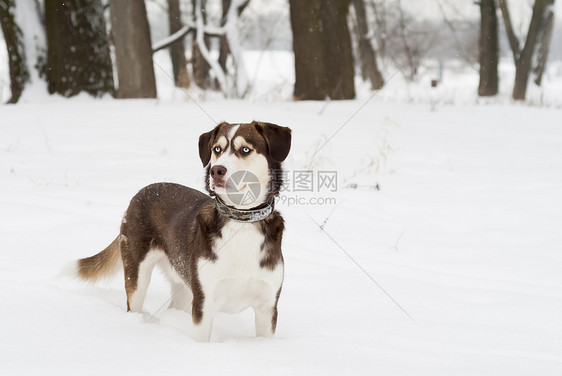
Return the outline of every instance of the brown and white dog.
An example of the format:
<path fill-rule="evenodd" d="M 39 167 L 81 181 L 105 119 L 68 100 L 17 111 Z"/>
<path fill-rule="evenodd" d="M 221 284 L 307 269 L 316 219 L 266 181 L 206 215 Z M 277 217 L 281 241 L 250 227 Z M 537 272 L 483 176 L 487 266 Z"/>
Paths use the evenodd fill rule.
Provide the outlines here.
<path fill-rule="evenodd" d="M 281 184 L 281 163 L 288 155 L 291 144 L 291 129 L 277 125 L 255 121 L 247 124 L 222 123 L 199 137 L 199 154 L 206 171 L 206 187 L 213 198 L 196 190 L 174 183 L 156 183 L 143 188 L 133 198 L 123 218 L 119 236 L 103 251 L 94 256 L 76 261 L 72 267 L 73 274 L 83 279 L 93 281 L 118 270 L 123 263 L 128 311 L 141 312 L 154 265 L 159 265 L 171 283 L 172 289 L 171 307 L 192 312 L 195 339 L 207 342 L 210 338 L 214 317 L 219 312 L 237 313 L 251 306 L 255 312 L 256 336 L 272 336 L 275 332 L 277 320 L 277 306 L 284 275 L 284 268 L 281 246 L 284 222 L 280 214 L 273 209 L 274 198 L 278 195 Z"/>

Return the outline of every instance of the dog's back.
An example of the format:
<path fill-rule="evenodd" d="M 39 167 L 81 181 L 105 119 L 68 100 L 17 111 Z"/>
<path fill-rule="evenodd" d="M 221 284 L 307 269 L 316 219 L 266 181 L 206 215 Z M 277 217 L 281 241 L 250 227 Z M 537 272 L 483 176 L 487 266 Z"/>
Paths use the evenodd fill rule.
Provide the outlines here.
<path fill-rule="evenodd" d="M 157 183 L 148 186 L 139 191 L 132 199 L 128 208 L 122 220 L 120 235 L 106 248 L 96 255 L 78 260 L 73 266 L 67 267 L 66 274 L 74 275 L 84 280 L 93 282 L 118 272 L 121 268 L 121 259 L 125 260 L 123 267 L 131 267 L 131 264 L 140 263 L 152 248 L 158 248 L 169 254 L 169 250 L 164 237 L 181 237 L 188 229 L 186 225 L 192 222 L 201 207 L 208 205 L 213 208 L 212 199 L 207 195 L 194 189 L 174 183 Z M 135 278 L 127 279 L 126 283 L 136 285 Z M 178 225 L 179 234 L 174 227 Z M 169 233 L 167 236 L 165 227 Z M 129 243 L 129 239 L 135 243 Z"/>

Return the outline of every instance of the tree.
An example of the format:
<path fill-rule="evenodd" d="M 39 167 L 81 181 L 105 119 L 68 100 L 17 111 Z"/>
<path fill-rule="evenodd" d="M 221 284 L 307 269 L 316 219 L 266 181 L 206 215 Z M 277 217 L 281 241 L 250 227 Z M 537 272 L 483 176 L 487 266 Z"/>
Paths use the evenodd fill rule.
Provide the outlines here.
<path fill-rule="evenodd" d="M 362 76 L 364 80 L 369 79 L 371 83 L 371 88 L 375 90 L 383 88 L 384 80 L 377 64 L 376 54 L 371 42 L 368 24 L 366 14 L 364 0 L 353 0 L 354 9 L 357 22 L 358 36 L 358 47 L 360 59 Z"/>
<path fill-rule="evenodd" d="M 481 0 L 479 4 L 480 6 L 481 20 L 479 46 L 480 72 L 480 78 L 478 92 L 478 96 L 495 96 L 498 92 L 498 27 L 495 0 Z"/>
<path fill-rule="evenodd" d="M 110 0 L 110 4 L 112 31 L 112 37 L 115 47 L 115 53 L 119 85 L 116 97 L 123 98 L 156 98 L 157 94 L 152 55 L 152 50 L 149 26 L 146 13 L 146 8 L 144 0 L 125 1 L 121 0 Z"/>
<path fill-rule="evenodd" d="M 502 14 L 509 42 L 513 55 L 516 71 L 515 82 L 512 97 L 516 100 L 525 100 L 528 79 L 532 68 L 532 61 L 539 37 L 544 27 L 545 20 L 544 15 L 548 3 L 553 4 L 548 0 L 535 0 L 532 16 L 527 35 L 523 49 L 520 48 L 520 42 L 514 31 L 511 20 L 507 0 L 499 0 L 499 4 Z"/>
<path fill-rule="evenodd" d="M 174 80 L 176 87 L 188 88 L 190 85 L 189 75 L 187 69 L 187 62 L 185 56 L 184 38 L 180 38 L 179 40 L 170 45 L 170 54 L 173 68 Z M 168 0 L 169 29 L 171 35 L 180 30 L 183 26 L 181 19 L 181 13 L 179 0 Z"/>
<path fill-rule="evenodd" d="M 545 12 L 544 20 L 543 25 L 539 38 L 537 54 L 538 54 L 537 61 L 537 65 L 534 71 L 536 76 L 535 83 L 540 86 L 542 81 L 542 77 L 545 69 L 548 58 L 554 26 L 554 0 L 549 0 Z"/>
<path fill-rule="evenodd" d="M 50 93 L 56 93 L 69 97 L 84 91 L 96 96 L 114 92 L 113 75 L 102 5 L 100 0 L 77 0 L 73 1 L 51 0 L 45 0 L 45 13 L 48 53 L 47 57 L 48 69 L 48 89 Z"/>
<path fill-rule="evenodd" d="M 212 87 L 211 72 L 213 73 L 217 87 L 228 97 L 243 97 L 247 92 L 249 86 L 242 59 L 237 26 L 240 11 L 236 12 L 244 7 L 248 0 L 234 0 L 230 3 L 230 7 L 226 13 L 226 22 L 219 27 L 212 26 L 207 23 L 205 0 L 192 0 L 193 10 L 193 20 L 168 37 L 152 45 L 153 52 L 169 46 L 190 33 L 194 33 L 194 47 L 192 57 L 192 64 L 195 83 L 202 88 Z M 229 48 L 229 53 L 232 59 L 232 64 L 221 65 L 220 61 L 213 57 L 209 48 L 211 38 L 225 39 Z"/>
<path fill-rule="evenodd" d="M 11 97 L 8 103 L 16 103 L 19 99 L 29 78 L 29 74 L 26 63 L 26 58 L 22 32 L 15 20 L 14 9 L 15 7 L 14 0 L 0 0 L 0 22 L 7 48 L 8 53 L 11 93 Z"/>
<path fill-rule="evenodd" d="M 308 1 L 290 0 L 291 25 L 293 32 L 293 47 L 295 58 L 295 80 L 294 97 L 298 100 L 319 100 L 328 97 L 332 99 L 351 99 L 355 97 L 354 76 L 354 70 L 350 35 L 347 23 L 347 17 L 350 0 L 312 0 Z"/>
<path fill-rule="evenodd" d="M 406 61 L 405 66 L 408 68 L 409 72 L 405 75 L 409 81 L 413 81 L 416 78 L 421 61 L 421 52 L 419 46 L 411 43 L 411 39 L 409 38 L 408 27 L 409 21 L 407 18 L 402 6 L 401 0 L 397 0 L 396 6 L 398 11 L 398 25 L 397 25 L 400 42 L 401 42 Z"/>
<path fill-rule="evenodd" d="M 326 68 L 324 59 L 322 39 L 319 17 L 319 7 L 318 0 L 305 1 L 295 0 L 290 0 L 290 7 L 291 23 L 293 34 L 293 45 L 295 64 L 295 78 L 294 97 L 299 100 L 321 100 L 327 97 L 327 87 Z"/>
<path fill-rule="evenodd" d="M 373 33 L 379 47 L 377 51 L 385 63 L 391 62 L 397 68 L 407 81 L 415 81 L 418 77 L 419 70 L 423 57 L 433 51 L 434 55 L 443 55 L 445 50 L 457 49 L 456 53 L 468 61 L 468 55 L 463 51 L 472 50 L 464 42 L 459 40 L 456 35 L 457 22 L 449 21 L 446 15 L 440 0 L 433 1 L 440 7 L 446 25 L 451 31 L 456 46 L 450 46 L 443 29 L 443 25 L 435 20 L 423 19 L 412 13 L 411 7 L 403 6 L 402 0 L 365 0 L 372 10 L 375 17 L 375 26 Z M 447 7 L 454 9 L 448 0 Z M 441 52 L 434 53 L 441 48 Z"/>
<path fill-rule="evenodd" d="M 41 21 L 40 9 L 36 0 L 0 0 L 0 23 L 8 51 L 8 62 L 12 94 L 9 103 L 16 103 L 27 86 L 31 84 L 40 85 L 44 83 L 43 79 L 46 69 L 46 48 L 44 27 Z"/>
<path fill-rule="evenodd" d="M 384 0 L 379 3 L 378 0 L 369 0 L 367 4 L 371 7 L 374 14 L 375 22 L 374 35 L 378 49 L 379 54 L 383 60 L 386 56 L 386 37 L 388 36 L 387 23 L 387 14 L 386 5 Z"/>
<path fill-rule="evenodd" d="M 203 36 L 202 41 L 198 41 L 195 37 L 192 46 L 192 67 L 194 80 L 197 86 L 203 89 L 210 88 L 211 85 L 210 72 L 211 67 L 203 55 L 201 49 L 204 48 L 205 50 L 209 49 L 210 43 L 209 37 Z M 192 0 L 193 8 L 193 16 L 194 22 L 197 26 L 196 27 L 202 26 L 207 24 L 206 5 L 206 0 Z M 201 20 L 198 20 L 197 8 L 200 7 Z M 199 46 L 204 43 L 206 46 Z"/>
<path fill-rule="evenodd" d="M 231 16 L 230 12 L 233 6 L 237 9 L 232 10 L 236 12 L 238 19 L 249 4 L 249 0 L 242 0 L 241 2 L 237 2 L 233 5 L 231 0 L 222 0 L 222 13 L 220 25 L 222 29 L 226 27 Z M 218 61 L 220 65 L 224 72 L 228 72 L 227 60 L 229 55 L 231 55 L 231 50 L 229 44 L 227 33 L 219 37 L 219 56 Z"/>
<path fill-rule="evenodd" d="M 441 34 L 436 38 L 435 43 L 439 45 L 434 52 L 441 58 L 444 54 L 453 53 L 459 58 L 463 59 L 473 70 L 478 70 L 478 65 L 480 57 L 479 46 L 481 34 L 480 30 L 477 26 L 477 22 L 482 20 L 476 21 L 469 17 L 461 17 L 462 11 L 456 7 L 454 3 L 450 2 L 445 3 L 441 0 L 438 0 L 437 3 L 443 17 L 443 23 L 450 31 L 450 37 Z M 442 30 L 442 24 L 436 24 L 438 30 Z M 475 4 L 481 6 L 481 1 L 475 0 Z M 454 18 L 450 17 L 451 12 Z M 496 41 L 497 39 L 497 30 L 496 32 Z M 497 16 L 496 18 L 496 26 L 497 24 Z M 447 12 L 446 8 L 450 9 Z"/>

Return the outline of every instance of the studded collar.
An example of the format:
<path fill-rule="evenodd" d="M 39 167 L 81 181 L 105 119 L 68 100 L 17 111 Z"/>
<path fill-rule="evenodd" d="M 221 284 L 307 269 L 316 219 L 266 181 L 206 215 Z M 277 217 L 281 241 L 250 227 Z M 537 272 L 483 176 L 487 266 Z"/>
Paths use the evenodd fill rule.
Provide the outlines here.
<path fill-rule="evenodd" d="M 215 196 L 215 205 L 219 213 L 231 219 L 241 222 L 255 222 L 260 221 L 265 219 L 273 212 L 274 208 L 274 198 L 271 198 L 267 204 L 263 207 L 251 209 L 238 209 L 227 205 L 217 196 Z"/>

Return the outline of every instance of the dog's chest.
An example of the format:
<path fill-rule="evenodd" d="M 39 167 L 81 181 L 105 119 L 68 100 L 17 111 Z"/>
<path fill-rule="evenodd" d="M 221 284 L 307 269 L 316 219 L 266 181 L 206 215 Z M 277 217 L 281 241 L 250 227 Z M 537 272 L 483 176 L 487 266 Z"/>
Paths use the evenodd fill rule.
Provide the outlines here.
<path fill-rule="evenodd" d="M 216 310 L 233 313 L 241 311 L 251 306 L 269 305 L 273 303 L 283 280 L 283 266 L 281 262 L 272 270 L 260 267 L 260 262 L 265 257 L 264 236 L 252 223 L 243 223 L 229 220 L 222 229 L 222 236 L 216 239 L 213 249 L 218 258 L 214 261 L 199 259 L 199 277 L 205 296 L 205 304 L 212 304 Z"/>

